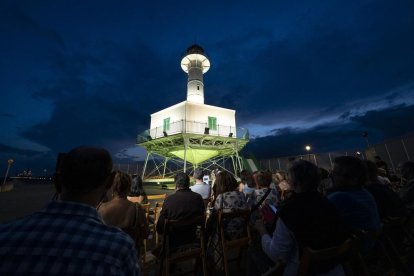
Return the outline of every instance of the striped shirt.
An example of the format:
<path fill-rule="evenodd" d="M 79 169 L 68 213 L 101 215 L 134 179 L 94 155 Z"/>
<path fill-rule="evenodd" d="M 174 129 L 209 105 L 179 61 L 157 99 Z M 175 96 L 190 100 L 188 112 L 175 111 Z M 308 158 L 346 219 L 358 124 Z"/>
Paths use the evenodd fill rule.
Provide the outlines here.
<path fill-rule="evenodd" d="M 139 270 L 135 246 L 129 236 L 117 228 L 105 225 L 93 207 L 89 205 L 66 201 L 51 201 L 41 211 L 7 224 L 0 225 L 0 275 L 139 275 Z"/>

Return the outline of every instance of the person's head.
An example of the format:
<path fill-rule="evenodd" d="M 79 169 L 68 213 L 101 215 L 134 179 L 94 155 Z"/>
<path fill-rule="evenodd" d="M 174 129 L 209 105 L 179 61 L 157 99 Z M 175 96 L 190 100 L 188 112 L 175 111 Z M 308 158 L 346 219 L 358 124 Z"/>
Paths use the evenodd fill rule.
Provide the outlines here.
<path fill-rule="evenodd" d="M 216 176 L 216 180 L 215 184 L 217 195 L 221 194 L 222 193 L 233 191 L 237 189 L 238 185 L 237 181 L 233 176 L 233 175 L 226 171 L 222 171 Z"/>
<path fill-rule="evenodd" d="M 186 173 L 182 172 L 176 174 L 174 180 L 176 187 L 176 189 L 185 189 L 189 187 L 190 181 L 189 177 Z"/>
<path fill-rule="evenodd" d="M 267 188 L 270 186 L 272 179 L 272 174 L 268 171 L 261 171 L 257 173 L 256 177 L 256 181 L 258 188 Z"/>
<path fill-rule="evenodd" d="M 367 184 L 371 183 L 375 183 L 378 182 L 378 169 L 375 163 L 369 160 L 366 160 L 365 163 L 366 168 Z"/>
<path fill-rule="evenodd" d="M 320 175 L 318 167 L 312 163 L 308 161 L 304 160 L 297 160 L 292 162 L 288 169 L 287 175 L 288 181 L 292 186 L 295 192 L 303 192 L 316 191 L 318 186 L 320 182 Z"/>
<path fill-rule="evenodd" d="M 254 184 L 253 182 L 252 175 L 246 170 L 242 170 L 240 173 L 240 178 L 242 183 L 246 185 L 250 188 L 254 188 Z"/>
<path fill-rule="evenodd" d="M 341 156 L 334 159 L 334 164 L 332 172 L 332 177 L 334 188 L 357 187 L 361 187 L 365 184 L 366 178 L 366 167 L 363 161 L 356 157 L 350 156 Z"/>
<path fill-rule="evenodd" d="M 126 198 L 130 191 L 132 182 L 132 179 L 130 175 L 126 173 L 119 171 L 115 173 L 115 175 L 113 183 L 111 188 L 112 190 L 113 195 L 122 198 Z"/>
<path fill-rule="evenodd" d="M 201 181 L 200 180 L 202 181 L 203 177 L 205 174 L 203 170 L 199 168 L 196 168 L 194 171 L 193 175 L 194 179 Z"/>
<path fill-rule="evenodd" d="M 103 149 L 88 147 L 79 147 L 74 149 L 73 149 L 60 160 L 59 169 L 56 176 L 56 186 L 59 193 L 61 192 L 61 198 L 68 200 L 81 200 L 86 197 L 96 197 L 100 198 L 112 184 L 112 159 L 108 151 Z"/>
<path fill-rule="evenodd" d="M 402 177 L 406 179 L 406 180 L 410 180 L 414 178 L 414 162 L 412 161 L 408 161 L 404 163 L 403 163 L 401 167 L 401 173 Z"/>
<path fill-rule="evenodd" d="M 278 183 L 286 179 L 285 172 L 281 171 L 277 171 L 279 172 L 276 172 L 275 177 L 275 181 Z"/>

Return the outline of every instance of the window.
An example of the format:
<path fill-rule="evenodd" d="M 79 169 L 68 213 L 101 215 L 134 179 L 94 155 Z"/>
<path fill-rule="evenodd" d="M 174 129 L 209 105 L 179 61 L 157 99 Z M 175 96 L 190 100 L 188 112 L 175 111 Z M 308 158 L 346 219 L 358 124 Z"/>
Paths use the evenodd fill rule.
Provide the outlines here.
<path fill-rule="evenodd" d="M 199 85 L 197 85 L 197 90 L 199 90 Z"/>
<path fill-rule="evenodd" d="M 216 117 L 210 117 L 209 115 L 208 120 L 208 126 L 210 130 L 217 130 L 217 121 Z"/>
<path fill-rule="evenodd" d="M 170 117 L 166 118 L 165 118 L 163 122 L 163 131 L 167 131 L 170 130 Z"/>

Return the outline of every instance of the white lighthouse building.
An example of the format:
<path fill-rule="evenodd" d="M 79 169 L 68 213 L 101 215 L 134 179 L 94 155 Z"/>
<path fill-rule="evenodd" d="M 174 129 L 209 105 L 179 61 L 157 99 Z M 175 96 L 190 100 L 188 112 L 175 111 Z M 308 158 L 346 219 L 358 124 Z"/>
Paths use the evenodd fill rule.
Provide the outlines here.
<path fill-rule="evenodd" d="M 228 157 L 232 160 L 234 171 L 239 171 L 243 165 L 238 153 L 248 143 L 248 133 L 247 129 L 236 128 L 235 110 L 204 104 L 204 75 L 210 68 L 210 62 L 203 49 L 196 44 L 188 48 L 181 61 L 181 67 L 188 76 L 187 85 L 187 100 L 151 114 L 150 129 L 138 135 L 137 144 L 147 149 L 147 156 L 143 172 L 143 178 L 150 177 L 151 173 L 146 174 L 147 163 L 151 158 L 155 161 L 160 159 L 151 157 L 155 155 L 165 158 L 161 165 L 156 164 L 154 170 L 158 172 L 162 171 L 162 177 L 169 175 L 167 163 L 179 160 L 183 161 L 184 171 L 191 166 L 199 167 L 208 162 L 217 165 L 217 158 L 223 160 Z M 186 167 L 189 161 L 190 166 Z"/>
<path fill-rule="evenodd" d="M 151 137 L 156 138 L 181 132 L 216 135 L 221 136 L 236 135 L 236 131 L 235 110 L 204 104 L 204 89 L 203 74 L 207 72 L 210 68 L 210 62 L 202 48 L 197 45 L 190 46 L 181 61 L 181 68 L 188 74 L 187 91 L 187 100 L 152 114 L 151 115 Z"/>

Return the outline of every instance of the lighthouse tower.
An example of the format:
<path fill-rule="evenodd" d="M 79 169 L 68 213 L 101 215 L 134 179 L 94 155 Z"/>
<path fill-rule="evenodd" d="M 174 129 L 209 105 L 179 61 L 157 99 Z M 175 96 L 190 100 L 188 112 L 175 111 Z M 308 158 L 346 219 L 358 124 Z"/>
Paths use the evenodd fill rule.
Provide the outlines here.
<path fill-rule="evenodd" d="M 210 62 L 205 54 L 204 49 L 197 45 L 193 45 L 188 48 L 185 55 L 181 61 L 181 69 L 188 74 L 187 93 L 187 101 L 199 103 L 204 105 L 204 91 L 203 74 L 207 72 L 210 68 Z"/>
<path fill-rule="evenodd" d="M 210 68 L 210 62 L 202 47 L 193 44 L 186 51 L 180 62 L 181 68 L 188 75 L 187 86 L 187 99 L 181 102 L 151 114 L 150 128 L 137 136 L 137 144 L 146 149 L 147 155 L 142 175 L 143 179 L 149 179 L 154 176 L 158 183 L 160 178 L 171 177 L 175 173 L 168 164 L 182 163 L 179 167 L 181 171 L 185 171 L 189 168 L 203 167 L 207 169 L 215 166 L 226 169 L 222 164 L 226 158 L 231 159 L 233 172 L 237 174 L 244 166 L 239 152 L 247 143 L 249 139 L 249 134 L 247 129 L 236 127 L 235 110 L 206 104 L 204 102 L 204 87 L 203 76 Z M 155 161 L 152 169 L 147 170 L 147 165 L 150 160 Z M 155 162 L 162 160 L 160 164 Z"/>

